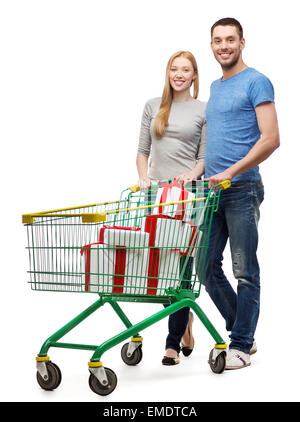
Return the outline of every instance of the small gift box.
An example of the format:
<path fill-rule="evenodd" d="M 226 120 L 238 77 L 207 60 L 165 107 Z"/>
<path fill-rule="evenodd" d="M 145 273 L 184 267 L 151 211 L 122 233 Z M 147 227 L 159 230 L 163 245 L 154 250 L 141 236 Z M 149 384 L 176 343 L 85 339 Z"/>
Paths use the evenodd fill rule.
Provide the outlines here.
<path fill-rule="evenodd" d="M 163 183 L 157 192 L 155 204 L 163 204 L 173 202 L 183 201 L 187 200 L 191 200 L 195 198 L 195 194 L 185 189 L 175 181 L 171 183 Z M 194 203 L 193 201 L 189 202 L 183 202 L 178 204 L 164 205 L 158 206 L 153 208 L 153 214 L 161 214 L 168 215 L 177 219 L 188 221 L 192 218 Z"/>
<path fill-rule="evenodd" d="M 99 238 L 99 242 L 109 245 L 114 246 L 137 247 L 148 247 L 149 241 L 149 236 L 139 227 L 129 227 L 113 226 L 105 225 L 100 229 Z"/>

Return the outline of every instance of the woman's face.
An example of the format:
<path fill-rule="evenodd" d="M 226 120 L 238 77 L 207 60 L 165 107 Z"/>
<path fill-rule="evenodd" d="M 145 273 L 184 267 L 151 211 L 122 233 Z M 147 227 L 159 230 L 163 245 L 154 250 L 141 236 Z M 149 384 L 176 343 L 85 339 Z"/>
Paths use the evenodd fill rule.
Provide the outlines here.
<path fill-rule="evenodd" d="M 192 83 L 195 78 L 195 72 L 192 64 L 190 60 L 186 58 L 182 57 L 178 57 L 173 60 L 170 68 L 169 79 L 171 87 L 176 91 L 181 92 L 190 89 Z"/>

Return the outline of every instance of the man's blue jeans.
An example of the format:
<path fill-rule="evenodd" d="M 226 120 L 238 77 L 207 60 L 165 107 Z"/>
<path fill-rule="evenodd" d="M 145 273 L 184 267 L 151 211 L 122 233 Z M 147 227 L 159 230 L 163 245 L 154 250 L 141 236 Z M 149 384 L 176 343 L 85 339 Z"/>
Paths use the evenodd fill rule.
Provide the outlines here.
<path fill-rule="evenodd" d="M 210 235 L 208 242 L 208 247 L 204 269 L 203 283 L 212 300 L 226 321 L 226 329 L 231 332 L 230 336 L 231 340 L 229 347 L 248 353 L 253 343 L 259 314 L 260 302 L 260 272 L 257 258 L 259 207 L 264 197 L 264 189 L 261 181 L 234 182 L 230 188 L 221 192 L 220 201 L 218 211 L 214 213 Z M 229 238 L 234 278 L 238 279 L 237 292 L 232 288 L 223 271 L 222 266 L 223 254 L 228 238 Z"/>

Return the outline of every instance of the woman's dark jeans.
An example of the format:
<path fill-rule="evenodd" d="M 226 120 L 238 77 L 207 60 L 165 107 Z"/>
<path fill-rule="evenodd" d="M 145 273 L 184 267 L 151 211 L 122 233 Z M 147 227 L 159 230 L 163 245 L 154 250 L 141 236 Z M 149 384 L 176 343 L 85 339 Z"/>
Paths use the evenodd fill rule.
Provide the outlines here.
<path fill-rule="evenodd" d="M 166 340 L 166 349 L 170 348 L 174 350 L 178 353 L 180 352 L 180 343 L 181 339 L 185 332 L 188 323 L 189 317 L 189 307 L 184 307 L 169 316 L 168 326 L 169 330 L 169 333 Z M 193 264 L 193 258 L 189 256 L 187 265 L 182 279 L 181 288 L 187 289 L 191 287 L 191 280 Z M 180 269 L 184 265 L 186 257 L 184 255 L 180 260 Z M 166 307 L 170 305 L 164 305 Z"/>

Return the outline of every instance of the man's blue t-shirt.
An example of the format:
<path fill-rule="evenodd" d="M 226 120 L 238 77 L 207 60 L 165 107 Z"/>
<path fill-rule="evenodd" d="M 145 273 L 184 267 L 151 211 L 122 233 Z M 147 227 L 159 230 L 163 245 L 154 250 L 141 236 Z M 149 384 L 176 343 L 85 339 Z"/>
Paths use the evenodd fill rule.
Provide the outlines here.
<path fill-rule="evenodd" d="M 222 172 L 247 155 L 247 154 L 261 136 L 259 129 L 255 111 L 255 107 L 264 102 L 274 102 L 274 90 L 272 84 L 268 78 L 259 72 L 252 68 L 247 68 L 227 80 L 219 79 L 215 81 L 211 84 L 210 98 L 208 102 L 206 111 L 207 125 L 207 137 L 205 167 L 205 177 L 209 178 L 214 175 Z M 255 180 L 260 180 L 259 168 L 257 166 L 235 177 L 232 181 Z"/>

